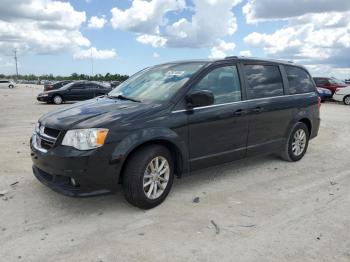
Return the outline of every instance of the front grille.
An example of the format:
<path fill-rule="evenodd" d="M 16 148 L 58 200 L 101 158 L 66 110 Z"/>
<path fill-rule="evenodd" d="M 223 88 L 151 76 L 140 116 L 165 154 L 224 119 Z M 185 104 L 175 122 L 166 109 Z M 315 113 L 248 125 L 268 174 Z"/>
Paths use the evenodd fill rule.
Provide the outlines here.
<path fill-rule="evenodd" d="M 35 137 L 35 147 L 39 150 L 46 152 L 52 148 L 53 148 L 59 136 L 60 132 L 60 130 L 50 128 L 42 126 L 40 126 L 38 132 L 36 132 Z"/>
<path fill-rule="evenodd" d="M 59 130 L 46 127 L 45 126 L 44 133 L 49 136 L 57 139 L 58 136 L 60 132 Z"/>

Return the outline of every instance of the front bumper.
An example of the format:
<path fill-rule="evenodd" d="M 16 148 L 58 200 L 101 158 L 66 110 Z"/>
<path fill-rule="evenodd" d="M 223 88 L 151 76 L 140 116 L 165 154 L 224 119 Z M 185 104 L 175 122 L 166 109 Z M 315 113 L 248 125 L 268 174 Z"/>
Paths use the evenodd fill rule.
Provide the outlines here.
<path fill-rule="evenodd" d="M 46 152 L 43 152 L 33 145 L 33 136 L 31 142 L 31 156 L 33 164 L 33 172 L 36 178 L 45 185 L 55 191 L 68 196 L 81 197 L 105 194 L 116 190 L 119 182 L 120 164 L 110 161 L 112 153 L 113 145 L 108 145 L 94 150 L 86 151 L 80 151 L 73 148 L 59 145 L 55 146 Z"/>
<path fill-rule="evenodd" d="M 41 96 L 37 96 L 37 101 L 42 102 L 49 102 L 50 100 L 48 96 L 45 97 Z"/>
<path fill-rule="evenodd" d="M 333 100 L 341 102 L 343 102 L 344 96 L 343 94 L 337 94 L 336 92 L 333 96 Z"/>

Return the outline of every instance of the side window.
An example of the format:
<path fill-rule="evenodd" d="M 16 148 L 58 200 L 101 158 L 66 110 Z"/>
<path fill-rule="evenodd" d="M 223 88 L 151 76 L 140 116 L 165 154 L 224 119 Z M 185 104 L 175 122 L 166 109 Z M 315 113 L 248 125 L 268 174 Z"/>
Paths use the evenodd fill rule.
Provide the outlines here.
<path fill-rule="evenodd" d="M 217 68 L 211 71 L 202 79 L 196 84 L 192 90 L 193 91 L 203 90 L 207 90 L 212 92 L 214 96 L 214 104 L 218 104 L 234 102 L 241 100 L 241 90 L 239 78 L 237 68 L 236 66 L 228 66 Z"/>
<path fill-rule="evenodd" d="M 283 82 L 280 71 L 278 66 L 270 65 L 244 65 L 244 69 L 246 77 L 248 81 L 248 94 L 249 98 L 253 99 L 270 97 L 279 96 L 284 94 L 283 86 Z"/>
<path fill-rule="evenodd" d="M 318 78 L 314 78 L 314 80 L 317 86 L 318 85 L 324 85 L 328 83 L 326 79 Z"/>
<path fill-rule="evenodd" d="M 84 87 L 80 84 L 74 84 L 73 87 L 72 85 L 70 89 L 73 90 L 82 90 L 83 88 Z"/>
<path fill-rule="evenodd" d="M 289 90 L 291 94 L 305 93 L 309 92 L 314 91 L 314 87 L 310 77 L 308 73 L 304 70 L 300 68 L 292 66 L 285 66 L 285 68 L 287 75 L 289 83 Z"/>

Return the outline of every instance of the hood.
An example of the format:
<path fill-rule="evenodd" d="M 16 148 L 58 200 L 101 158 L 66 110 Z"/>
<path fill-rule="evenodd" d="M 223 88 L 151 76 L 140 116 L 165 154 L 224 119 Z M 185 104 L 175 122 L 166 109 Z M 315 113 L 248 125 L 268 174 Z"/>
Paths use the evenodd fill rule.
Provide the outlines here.
<path fill-rule="evenodd" d="M 157 104 L 151 104 L 139 103 L 123 100 L 112 99 L 105 97 L 101 97 L 74 104 L 48 113 L 41 117 L 39 121 L 42 125 L 57 129 L 64 130 L 75 128 L 108 127 L 111 123 L 115 123 L 115 121 L 124 121 L 130 118 L 134 118 L 155 109 L 158 110 L 161 105 Z"/>

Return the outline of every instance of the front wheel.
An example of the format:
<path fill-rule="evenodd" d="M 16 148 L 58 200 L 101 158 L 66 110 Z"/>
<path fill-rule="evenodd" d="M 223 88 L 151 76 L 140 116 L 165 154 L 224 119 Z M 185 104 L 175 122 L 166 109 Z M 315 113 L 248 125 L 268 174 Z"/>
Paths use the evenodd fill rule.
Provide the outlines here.
<path fill-rule="evenodd" d="M 288 139 L 281 154 L 281 156 L 284 160 L 292 162 L 301 160 L 305 154 L 308 147 L 309 139 L 309 135 L 310 137 L 309 131 L 307 127 L 304 123 L 300 122 L 298 122 L 294 127 L 288 138 Z"/>
<path fill-rule="evenodd" d="M 350 105 L 350 95 L 349 95 L 345 97 L 343 101 L 345 105 Z"/>
<path fill-rule="evenodd" d="M 131 155 L 127 161 L 123 176 L 123 183 L 124 193 L 127 201 L 133 205 L 143 209 L 150 209 L 162 203 L 169 193 L 172 186 L 174 175 L 174 162 L 169 150 L 162 146 L 158 145 L 150 145 L 140 149 Z"/>
<path fill-rule="evenodd" d="M 54 104 L 58 105 L 63 103 L 63 100 L 61 96 L 57 95 L 53 97 L 53 100 Z"/>
<path fill-rule="evenodd" d="M 9 85 L 10 90 L 11 89 L 15 87 L 13 85 Z"/>

